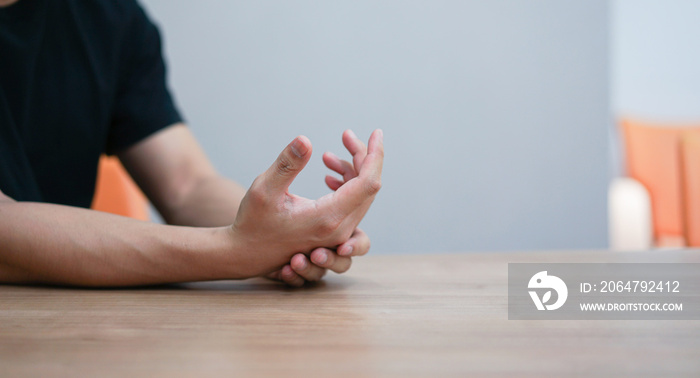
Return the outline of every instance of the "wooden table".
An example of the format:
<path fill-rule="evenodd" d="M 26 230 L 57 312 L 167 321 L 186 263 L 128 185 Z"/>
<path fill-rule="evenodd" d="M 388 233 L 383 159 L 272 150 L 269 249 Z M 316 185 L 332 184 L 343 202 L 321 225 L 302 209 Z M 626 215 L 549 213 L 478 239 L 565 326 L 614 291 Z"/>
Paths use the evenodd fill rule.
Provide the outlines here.
<path fill-rule="evenodd" d="M 315 287 L 290 290 L 266 281 L 215 282 L 126 290 L 93 290 L 61 288 L 0 286 L 0 376 L 36 375 L 41 376 L 147 375 L 152 376 L 204 375 L 347 376 L 409 376 L 524 375 L 544 377 L 570 375 L 605 375 L 700 376 L 700 321 L 516 321 L 507 319 L 507 262 L 700 262 L 700 251 L 673 251 L 634 253 L 572 252 L 370 256 L 356 259 L 354 269 L 342 276 L 332 275 Z"/>

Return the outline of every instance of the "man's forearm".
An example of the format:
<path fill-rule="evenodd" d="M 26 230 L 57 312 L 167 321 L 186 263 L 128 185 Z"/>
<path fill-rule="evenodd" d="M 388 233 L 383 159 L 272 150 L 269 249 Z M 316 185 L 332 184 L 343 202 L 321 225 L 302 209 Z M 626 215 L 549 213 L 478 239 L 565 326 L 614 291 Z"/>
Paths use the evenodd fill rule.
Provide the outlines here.
<path fill-rule="evenodd" d="M 236 254 L 226 228 L 198 228 L 167 226 L 143 222 L 100 212 L 58 205 L 0 201 L 0 282 L 27 283 L 52 283 L 87 286 L 121 286 L 229 278 L 240 278 L 241 273 L 236 271 Z"/>
<path fill-rule="evenodd" d="M 182 124 L 176 124 L 162 130 L 117 155 L 131 175 L 157 208 L 167 223 L 176 225 L 197 226 L 219 226 L 230 225 L 236 217 L 240 203 L 245 193 L 245 189 L 220 175 L 213 166 L 187 127 Z"/>
<path fill-rule="evenodd" d="M 165 221 L 169 224 L 203 227 L 218 227 L 232 224 L 236 217 L 240 203 L 245 193 L 245 189 L 236 183 L 217 174 L 199 180 L 175 205 L 161 211 Z"/>

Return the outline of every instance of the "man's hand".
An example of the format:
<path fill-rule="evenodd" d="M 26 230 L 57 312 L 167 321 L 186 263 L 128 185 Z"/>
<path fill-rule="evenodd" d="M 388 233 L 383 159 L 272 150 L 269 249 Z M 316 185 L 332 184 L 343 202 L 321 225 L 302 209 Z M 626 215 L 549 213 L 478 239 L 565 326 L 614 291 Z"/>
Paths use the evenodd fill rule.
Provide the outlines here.
<path fill-rule="evenodd" d="M 361 230 L 357 228 L 349 240 L 341 245 L 337 250 L 347 250 L 350 245 L 354 246 L 349 255 L 340 255 L 335 249 L 323 248 L 315 248 L 308 257 L 301 253 L 294 255 L 290 263 L 279 270 L 266 276 L 271 279 L 282 281 L 288 285 L 298 287 L 302 286 L 308 282 L 314 282 L 318 281 L 330 270 L 336 273 L 344 273 L 351 267 L 352 261 L 351 256 L 360 256 L 365 254 L 369 251 L 370 245 L 370 241 L 367 235 Z"/>
<path fill-rule="evenodd" d="M 367 150 L 349 131 L 344 134 L 343 141 L 353 155 L 353 174 L 344 175 L 344 181 L 326 179 L 327 184 L 336 191 L 314 201 L 288 193 L 289 186 L 311 157 L 311 144 L 306 137 L 297 137 L 280 155 L 275 163 L 264 173 L 256 179 L 244 197 L 235 221 L 231 228 L 233 239 L 240 243 L 237 247 L 248 252 L 240 255 L 235 264 L 245 270 L 240 274 L 247 276 L 266 274 L 280 269 L 278 278 L 293 284 L 299 282 L 290 272 L 298 275 L 295 266 L 304 278 L 319 279 L 325 272 L 323 268 L 329 268 L 341 272 L 350 267 L 349 256 L 363 254 L 369 249 L 369 240 L 364 233 L 355 229 L 366 213 L 381 185 L 381 174 L 383 159 L 382 130 L 377 130 L 371 135 Z M 325 155 L 324 161 L 328 167 L 338 172 L 337 162 L 330 153 Z M 307 254 L 311 259 L 317 266 L 310 265 Z"/>
<path fill-rule="evenodd" d="M 352 263 L 351 256 L 360 256 L 366 254 L 370 247 L 370 240 L 366 233 L 357 228 L 348 241 L 340 245 L 337 249 L 319 248 L 313 250 L 309 257 L 301 253 L 295 255 L 290 262 L 281 269 L 268 275 L 270 279 L 282 281 L 289 285 L 298 287 L 302 286 L 307 282 L 313 282 L 318 281 L 330 270 L 336 273 L 344 273 L 349 269 Z M 367 153 L 367 148 L 361 140 L 350 130 L 346 130 L 343 134 L 343 143 L 353 158 L 353 163 L 348 162 L 329 152 L 323 155 L 324 164 L 330 169 L 341 175 L 342 180 L 330 175 L 326 176 L 325 182 L 331 190 L 335 191 L 347 182 L 357 177 Z"/>

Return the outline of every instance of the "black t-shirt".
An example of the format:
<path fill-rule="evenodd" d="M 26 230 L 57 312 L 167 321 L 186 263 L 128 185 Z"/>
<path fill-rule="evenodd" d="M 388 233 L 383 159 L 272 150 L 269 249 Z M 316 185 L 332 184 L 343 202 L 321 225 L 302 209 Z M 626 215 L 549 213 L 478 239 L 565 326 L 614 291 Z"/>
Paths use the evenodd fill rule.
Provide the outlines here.
<path fill-rule="evenodd" d="M 135 0 L 21 0 L 0 10 L 0 190 L 16 200 L 47 202 L 86 207 L 90 206 L 94 192 L 98 159 L 101 153 L 117 153 L 161 129 L 181 120 L 166 85 L 159 32 Z"/>

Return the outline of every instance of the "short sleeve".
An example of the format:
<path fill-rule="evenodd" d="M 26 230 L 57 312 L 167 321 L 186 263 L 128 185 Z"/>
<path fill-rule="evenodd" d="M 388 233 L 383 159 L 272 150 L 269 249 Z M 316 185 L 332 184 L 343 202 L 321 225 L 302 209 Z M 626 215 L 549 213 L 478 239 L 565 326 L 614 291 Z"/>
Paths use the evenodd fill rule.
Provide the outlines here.
<path fill-rule="evenodd" d="M 119 57 L 120 61 L 116 94 L 110 127 L 107 138 L 106 149 L 107 154 L 113 154 L 125 149 L 163 128 L 182 121 L 173 99 L 168 89 L 166 79 L 166 68 L 162 53 L 161 39 L 158 29 L 149 19 L 141 7 L 136 6 L 125 33 Z"/>

